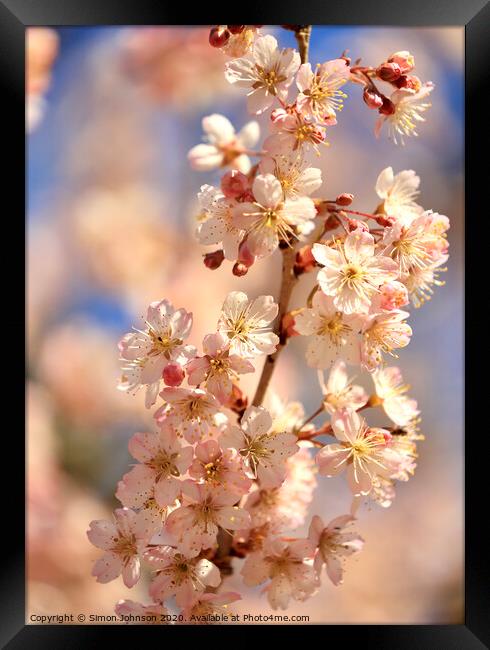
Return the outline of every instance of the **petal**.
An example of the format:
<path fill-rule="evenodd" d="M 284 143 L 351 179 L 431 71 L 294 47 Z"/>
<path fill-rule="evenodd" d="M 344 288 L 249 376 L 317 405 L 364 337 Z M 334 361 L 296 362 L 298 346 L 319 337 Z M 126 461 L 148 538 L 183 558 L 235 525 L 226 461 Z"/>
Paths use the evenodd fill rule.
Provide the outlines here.
<path fill-rule="evenodd" d="M 155 471 L 145 465 L 137 465 L 132 468 L 130 472 L 126 473 L 118 484 L 116 496 L 124 506 L 132 508 L 141 508 L 153 495 L 153 488 L 155 481 Z"/>
<path fill-rule="evenodd" d="M 261 406 L 258 407 L 250 406 L 246 410 L 242 418 L 242 429 L 246 432 L 253 438 L 266 433 L 272 428 L 272 417 L 266 408 Z"/>
<path fill-rule="evenodd" d="M 251 587 L 261 584 L 269 578 L 270 568 L 260 552 L 253 552 L 247 557 L 240 573 L 243 577 L 245 585 Z"/>
<path fill-rule="evenodd" d="M 122 567 L 119 556 L 111 552 L 106 553 L 94 563 L 91 574 L 96 577 L 98 583 L 107 583 L 115 579 L 120 575 Z"/>
<path fill-rule="evenodd" d="M 242 128 L 238 134 L 238 139 L 244 148 L 249 149 L 253 148 L 259 140 L 260 136 L 260 127 L 257 121 L 250 121 Z"/>
<path fill-rule="evenodd" d="M 250 316 L 253 317 L 254 323 L 257 327 L 265 327 L 271 323 L 277 316 L 279 307 L 275 302 L 273 296 L 269 295 L 264 295 L 257 298 L 251 303 L 250 310 Z"/>
<path fill-rule="evenodd" d="M 331 477 L 336 475 L 346 467 L 346 462 L 349 456 L 349 450 L 337 444 L 328 444 L 321 449 L 315 457 L 315 461 L 319 468 L 319 473 L 328 477 Z"/>
<path fill-rule="evenodd" d="M 344 244 L 345 253 L 348 260 L 354 263 L 361 263 L 366 259 L 374 256 L 374 237 L 369 233 L 358 229 L 348 234 L 346 238 Z"/>
<path fill-rule="evenodd" d="M 272 579 L 267 591 L 268 599 L 270 604 L 273 609 L 286 609 L 292 594 L 292 586 L 288 577 L 282 574 L 279 574 Z"/>
<path fill-rule="evenodd" d="M 375 190 L 379 197 L 383 199 L 386 199 L 393 185 L 394 181 L 394 175 L 392 167 L 387 167 L 380 173 L 376 181 Z"/>
<path fill-rule="evenodd" d="M 216 514 L 216 521 L 224 530 L 245 530 L 250 528 L 252 524 L 250 514 L 245 510 L 236 506 L 226 506 L 219 509 L 219 510 Z"/>
<path fill-rule="evenodd" d="M 256 177 L 252 187 L 254 196 L 257 202 L 264 207 L 274 209 L 282 200 L 282 187 L 278 179 L 272 174 L 262 174 L 257 176 Z"/>
<path fill-rule="evenodd" d="M 202 123 L 203 130 L 207 133 L 210 139 L 211 143 L 226 144 L 233 140 L 235 136 L 235 130 L 232 124 L 225 116 L 218 114 L 213 114 L 203 118 Z"/>
<path fill-rule="evenodd" d="M 196 572 L 202 582 L 207 586 L 213 587 L 217 587 L 221 582 L 221 575 L 219 569 L 211 562 L 205 559 L 203 559 L 198 561 L 195 567 Z"/>
<path fill-rule="evenodd" d="M 350 488 L 354 496 L 366 496 L 372 491 L 372 479 L 368 472 L 360 468 L 358 464 L 352 463 L 347 469 L 347 480 Z"/>
<path fill-rule="evenodd" d="M 220 167 L 224 158 L 223 153 L 218 150 L 214 145 L 206 144 L 199 144 L 195 146 L 188 152 L 187 156 L 190 163 L 191 167 L 197 171 L 209 171 Z"/>
<path fill-rule="evenodd" d="M 90 528 L 87 532 L 87 536 L 90 542 L 95 546 L 103 550 L 108 550 L 114 545 L 114 538 L 118 537 L 116 527 L 112 522 L 105 520 L 95 520 L 90 523 Z"/>
<path fill-rule="evenodd" d="M 126 587 L 131 588 L 138 582 L 140 575 L 140 560 L 138 557 L 134 557 L 129 560 L 129 562 L 123 566 L 122 573 L 123 581 Z"/>
<path fill-rule="evenodd" d="M 157 504 L 162 508 L 173 504 L 180 494 L 181 488 L 181 483 L 174 476 L 162 479 L 156 483 L 154 493 Z"/>
<path fill-rule="evenodd" d="M 330 579 L 334 585 L 338 585 L 342 583 L 343 571 L 342 565 L 340 561 L 337 557 L 333 556 L 328 556 L 326 560 L 326 568 L 327 574 Z"/>
<path fill-rule="evenodd" d="M 317 262 L 324 266 L 328 266 L 332 265 L 336 268 L 341 262 L 341 257 L 339 251 L 331 247 L 321 244 L 315 243 L 312 248 L 312 252 L 313 256 Z"/>

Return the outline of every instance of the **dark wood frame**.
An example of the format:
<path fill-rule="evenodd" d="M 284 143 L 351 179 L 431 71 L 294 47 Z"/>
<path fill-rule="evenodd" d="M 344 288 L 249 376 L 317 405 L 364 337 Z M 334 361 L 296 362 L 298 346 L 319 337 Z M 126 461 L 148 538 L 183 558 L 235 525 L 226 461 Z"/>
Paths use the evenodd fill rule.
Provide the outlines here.
<path fill-rule="evenodd" d="M 485 253 L 478 250 L 488 236 L 484 225 L 489 219 L 488 211 L 483 212 L 483 194 L 488 183 L 488 156 L 481 156 L 488 131 L 488 110 L 484 101 L 486 74 L 490 52 L 489 42 L 490 6 L 483 0 L 414 0 L 396 3 L 390 0 L 321 3 L 307 0 L 295 4 L 290 0 L 277 6 L 253 6 L 253 19 L 265 24 L 290 23 L 427 26 L 465 26 L 466 46 L 465 158 L 466 170 L 466 304 L 471 305 L 472 295 L 478 301 L 475 316 L 466 318 L 466 424 L 465 539 L 466 561 L 465 584 L 465 623 L 461 625 L 386 626 L 328 626 L 329 630 L 313 630 L 314 626 L 261 626 L 259 632 L 271 632 L 278 641 L 285 635 L 319 633 L 318 642 L 327 644 L 359 641 L 365 647 L 415 650 L 420 649 L 462 650 L 490 647 L 490 611 L 489 582 L 483 577 L 488 564 L 486 521 L 488 487 L 477 479 L 488 475 L 487 452 L 489 435 L 485 425 L 484 371 L 488 367 L 485 363 L 485 299 L 489 288 L 477 286 L 484 273 L 478 273 L 478 266 Z M 143 25 L 186 24 L 191 17 L 197 25 L 229 21 L 229 6 L 221 12 L 202 12 L 203 6 L 182 7 L 159 0 L 0 0 L 0 84 L 2 103 L 4 140 L 11 138 L 11 147 L 4 143 L 4 199 L 14 197 L 12 208 L 2 214 L 3 229 L 12 228 L 4 240 L 13 251 L 18 236 L 19 249 L 26 234 L 23 226 L 25 186 L 24 113 L 24 49 L 25 27 L 37 25 Z M 25 498 L 24 477 L 22 473 L 24 440 L 13 423 L 3 435 L 11 442 L 8 452 L 4 452 L 4 463 L 13 463 L 12 478 L 7 482 L 9 492 L 3 499 L 3 530 L 8 552 L 3 554 L 0 594 L 0 642 L 7 648 L 77 648 L 96 647 L 122 633 L 128 642 L 152 634 L 162 643 L 183 638 L 182 634 L 197 633 L 206 644 L 225 634 L 235 642 L 259 626 L 227 626 L 146 628 L 134 626 L 47 626 L 25 625 Z M 22 293 L 21 287 L 15 287 L 15 279 L 23 275 L 13 273 L 10 260 L 3 289 L 12 291 L 3 326 L 10 337 L 21 333 L 19 312 L 10 306 Z M 18 346 L 6 345 L 14 354 L 15 366 L 10 364 L 9 393 L 13 398 L 11 370 L 20 366 L 18 359 Z M 15 402 L 9 398 L 4 413 L 12 414 Z"/>

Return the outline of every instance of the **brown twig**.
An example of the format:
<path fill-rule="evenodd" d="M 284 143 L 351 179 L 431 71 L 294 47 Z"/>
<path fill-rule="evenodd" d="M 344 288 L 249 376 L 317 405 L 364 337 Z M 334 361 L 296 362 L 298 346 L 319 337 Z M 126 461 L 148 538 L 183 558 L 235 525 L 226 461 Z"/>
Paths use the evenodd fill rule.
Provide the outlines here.
<path fill-rule="evenodd" d="M 282 276 L 280 293 L 278 305 L 279 308 L 276 327 L 274 331 L 279 337 L 280 341 L 275 352 L 267 356 L 252 404 L 257 407 L 262 404 L 266 392 L 275 367 L 276 362 L 279 355 L 286 343 L 282 336 L 282 320 L 287 311 L 289 302 L 295 283 L 297 279 L 294 273 L 294 267 L 296 256 L 296 250 L 290 246 L 282 250 L 283 258 Z"/>
<path fill-rule="evenodd" d="M 312 25 L 307 25 L 305 26 L 300 26 L 295 32 L 295 36 L 298 43 L 298 47 L 302 65 L 308 61 L 308 57 L 309 45 L 312 27 Z"/>

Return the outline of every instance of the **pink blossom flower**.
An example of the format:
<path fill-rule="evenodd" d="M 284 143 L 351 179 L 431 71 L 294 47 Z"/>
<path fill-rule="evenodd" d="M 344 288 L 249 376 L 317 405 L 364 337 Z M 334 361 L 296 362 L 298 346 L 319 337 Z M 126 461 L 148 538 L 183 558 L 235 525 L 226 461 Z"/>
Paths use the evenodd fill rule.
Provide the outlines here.
<path fill-rule="evenodd" d="M 332 296 L 335 307 L 346 314 L 359 314 L 368 313 L 372 299 L 381 285 L 391 280 L 397 279 L 397 265 L 388 257 L 375 254 L 374 238 L 371 234 L 358 229 L 348 234 L 342 244 L 338 240 L 335 246 L 331 247 L 321 244 L 314 244 L 312 251 L 315 258 L 324 268 L 319 271 L 318 280 L 320 287 L 325 294 Z"/>
<path fill-rule="evenodd" d="M 334 434 L 341 443 L 327 444 L 319 451 L 315 459 L 319 467 L 320 474 L 331 477 L 346 469 L 348 484 L 354 496 L 366 495 L 372 491 L 373 477 L 378 475 L 388 478 L 398 470 L 402 463 L 402 457 L 388 446 L 390 433 L 382 429 L 369 428 L 363 419 L 353 410 L 344 410 L 336 413 L 332 418 L 332 426 Z"/>
<path fill-rule="evenodd" d="M 385 367 L 387 368 L 377 369 L 371 374 L 375 387 L 377 396 L 382 400 L 382 405 L 383 409 L 390 419 L 397 425 L 402 427 L 407 424 L 419 414 L 416 401 L 405 396 L 410 387 L 404 383 L 400 369 L 396 367 Z"/>
<path fill-rule="evenodd" d="M 122 573 L 124 584 L 129 588 L 133 587 L 138 581 L 140 576 L 140 556 L 144 551 L 148 542 L 148 532 L 142 522 L 142 518 L 134 512 L 126 508 L 114 510 L 114 522 L 103 520 L 91 521 L 87 536 L 93 545 L 105 551 L 104 555 L 95 562 L 91 574 L 97 578 L 97 582 L 106 583 L 115 579 Z"/>
<path fill-rule="evenodd" d="M 199 559 L 195 557 L 188 557 L 180 552 L 168 546 L 160 546 L 148 553 L 145 557 L 154 570 L 158 571 L 150 586 L 150 596 L 155 600 L 162 601 L 175 596 L 177 605 L 181 607 L 187 606 L 208 587 L 217 587 L 221 582 L 220 571 L 213 563 L 206 559 Z"/>
<path fill-rule="evenodd" d="M 251 362 L 229 352 L 230 340 L 225 334 L 219 332 L 206 335 L 203 341 L 203 348 L 204 356 L 195 358 L 187 365 L 188 381 L 189 385 L 197 385 L 204 384 L 207 390 L 215 396 L 222 404 L 226 404 L 230 397 L 233 385 L 232 380 L 237 380 L 240 374 L 255 372 L 255 368 Z"/>
<path fill-rule="evenodd" d="M 360 327 L 359 319 L 354 316 L 344 314 L 336 308 L 333 298 L 317 290 L 313 298 L 311 309 L 306 308 L 295 316 L 295 329 L 300 335 L 313 337 L 307 346 L 306 359 L 309 366 L 315 368 L 327 368 L 340 356 L 352 364 L 358 364 L 360 360 L 360 340 L 357 334 Z"/>
<path fill-rule="evenodd" d="M 119 343 L 123 374 L 119 388 L 125 391 L 137 391 L 142 385 L 146 385 L 146 407 L 150 407 L 155 403 L 161 383 L 163 369 L 169 362 L 176 361 L 182 365 L 195 355 L 196 351 L 193 346 L 184 346 L 183 342 L 189 335 L 192 325 L 192 314 L 183 309 L 175 310 L 171 303 L 165 299 L 159 302 L 152 302 L 148 308 L 145 322 L 146 329 L 126 334 Z"/>
<path fill-rule="evenodd" d="M 313 547 L 317 549 L 314 562 L 314 568 L 319 576 L 324 565 L 326 565 L 326 572 L 333 584 L 337 586 L 342 583 L 343 573 L 342 560 L 346 557 L 361 551 L 365 542 L 357 533 L 344 530 L 355 520 L 350 514 L 337 517 L 331 521 L 326 527 L 321 518 L 315 514 L 311 521 L 308 538 Z"/>
<path fill-rule="evenodd" d="M 260 488 L 253 491 L 247 496 L 244 507 L 251 515 L 253 528 L 265 528 L 271 533 L 275 534 L 289 530 L 294 530 L 303 524 L 306 518 L 308 508 L 312 501 L 314 491 L 317 485 L 316 472 L 317 468 L 307 445 L 303 441 L 298 452 L 286 460 L 286 477 L 283 484 L 278 488 Z"/>
<path fill-rule="evenodd" d="M 145 605 L 135 601 L 127 599 L 118 601 L 115 607 L 116 614 L 120 617 L 129 618 L 129 622 L 135 624 L 167 624 L 171 621 L 171 616 L 167 609 L 162 604 L 153 603 Z"/>
<path fill-rule="evenodd" d="M 278 246 L 280 239 L 288 242 L 297 235 L 294 226 L 299 226 L 312 219 L 316 216 L 316 211 L 313 201 L 308 197 L 301 197 L 294 199 L 284 199 L 282 187 L 280 181 L 272 174 L 261 174 L 255 177 L 253 185 L 254 202 L 239 203 L 234 210 L 234 225 L 247 233 L 247 243 L 251 253 L 257 257 L 264 257 L 273 253 Z"/>
<path fill-rule="evenodd" d="M 271 114 L 271 134 L 264 142 L 263 149 L 272 155 L 285 154 L 290 152 L 305 151 L 311 147 L 319 154 L 319 144 L 326 144 L 326 130 L 309 116 L 297 110 L 295 106 L 275 109 Z"/>
<path fill-rule="evenodd" d="M 250 527 L 250 516 L 248 512 L 235 505 L 239 499 L 239 495 L 235 492 L 219 487 L 212 487 L 207 484 L 198 484 L 189 480 L 183 483 L 183 492 L 189 503 L 184 500 L 185 505 L 173 511 L 167 518 L 166 529 L 176 541 L 181 552 L 190 557 L 196 556 L 201 550 L 210 548 L 215 545 L 219 526 L 226 531 L 246 529 Z"/>
<path fill-rule="evenodd" d="M 225 197 L 221 191 L 211 185 L 203 185 L 198 195 L 198 199 L 202 212 L 202 218 L 197 227 L 196 234 L 198 240 L 202 245 L 222 244 L 225 258 L 232 261 L 238 258 L 239 245 L 244 235 L 243 230 L 235 226 L 233 217 L 236 201 Z"/>
<path fill-rule="evenodd" d="M 300 66 L 296 82 L 300 92 L 297 101 L 298 109 L 322 122 L 331 123 L 333 117 L 335 121 L 336 112 L 341 110 L 343 106 L 343 100 L 346 96 L 340 89 L 350 78 L 350 69 L 345 59 L 336 59 L 322 64 L 318 64 L 314 73 L 310 63 L 306 63 Z"/>
<path fill-rule="evenodd" d="M 276 97 L 281 101 L 286 101 L 288 90 L 300 65 L 299 53 L 291 48 L 280 50 L 276 39 L 269 34 L 258 38 L 255 42 L 251 53 L 245 57 L 230 61 L 225 66 L 225 78 L 232 84 L 236 84 L 240 87 L 248 88 L 248 108 L 251 113 L 258 114 L 262 113 L 270 107 Z"/>
<path fill-rule="evenodd" d="M 219 411 L 220 406 L 213 394 L 201 389 L 173 388 L 167 387 L 160 394 L 166 404 L 158 410 L 155 414 L 158 423 L 167 422 L 190 443 L 193 444 L 206 435 L 214 423 L 214 417 Z"/>
<path fill-rule="evenodd" d="M 318 168 L 311 167 L 300 153 L 291 153 L 263 157 L 259 165 L 259 171 L 261 175 L 270 174 L 275 176 L 281 185 L 284 197 L 288 199 L 296 199 L 301 196 L 309 196 L 319 188 L 322 183 L 321 170 Z"/>
<path fill-rule="evenodd" d="M 382 285 L 379 289 L 379 294 L 375 296 L 371 304 L 371 313 L 376 313 L 382 311 L 393 311 L 407 305 L 409 301 L 408 291 L 405 285 L 398 281 L 391 281 Z"/>
<path fill-rule="evenodd" d="M 180 482 L 178 477 L 184 474 L 190 466 L 193 456 L 193 449 L 188 446 L 183 448 L 175 432 L 170 426 L 166 425 L 159 433 L 137 433 L 133 435 L 128 444 L 130 453 L 140 464 L 135 465 L 123 478 L 118 485 L 116 496 L 125 505 L 132 508 L 142 508 L 149 500 L 154 498 L 158 505 L 162 508 L 173 504 L 180 494 Z"/>
<path fill-rule="evenodd" d="M 386 353 L 396 357 L 392 350 L 407 346 L 410 341 L 412 330 L 410 326 L 404 321 L 409 315 L 409 313 L 401 310 L 394 310 L 394 311 L 382 313 L 377 315 L 369 316 L 366 320 L 362 330 L 363 340 L 361 346 L 361 365 L 368 370 L 372 371 L 382 363 L 382 354 Z"/>
<path fill-rule="evenodd" d="M 426 120 L 421 115 L 432 105 L 426 101 L 435 86 L 431 82 L 427 82 L 417 91 L 410 89 L 401 89 L 396 91 L 391 95 L 390 100 L 394 108 L 393 112 L 389 114 L 382 114 L 378 119 L 375 126 L 375 135 L 378 137 L 385 122 L 387 122 L 389 136 L 395 143 L 405 145 L 404 138 L 412 135 L 417 136 L 417 122 L 423 122 Z"/>
<path fill-rule="evenodd" d="M 380 173 L 376 182 L 376 192 L 383 201 L 382 205 L 384 213 L 389 216 L 401 221 L 404 225 L 408 225 L 411 221 L 423 212 L 423 208 L 417 204 L 415 200 L 419 194 L 420 179 L 413 170 L 404 170 L 395 175 L 392 167 L 387 167 Z"/>
<path fill-rule="evenodd" d="M 229 38 L 221 49 L 226 55 L 233 58 L 242 57 L 249 53 L 259 33 L 255 25 L 245 25 L 240 31 L 230 34 Z"/>
<path fill-rule="evenodd" d="M 184 618 L 184 623 L 189 624 L 207 624 L 213 622 L 213 617 L 218 617 L 217 624 L 220 623 L 220 617 L 227 613 L 228 605 L 241 599 L 241 595 L 235 592 L 225 592 L 223 593 L 204 593 L 198 596 L 195 601 L 183 609 L 181 613 Z"/>
<path fill-rule="evenodd" d="M 325 408 L 330 414 L 334 414 L 336 411 L 347 408 L 356 411 L 368 402 L 368 396 L 363 387 L 359 385 L 352 385 L 352 380 L 348 379 L 346 364 L 341 358 L 335 362 L 331 369 L 326 384 L 323 378 L 323 374 L 319 372 L 320 383 L 323 395 L 323 403 Z"/>
<path fill-rule="evenodd" d="M 397 221 L 392 227 L 385 229 L 382 243 L 383 247 L 383 254 L 388 255 L 398 264 L 400 275 L 404 278 L 413 268 L 422 269 L 432 265 L 438 258 L 444 256 L 447 251 L 448 244 L 443 234 L 439 234 L 446 222 L 441 221 L 439 226 L 433 227 L 433 219 L 440 216 L 428 211 L 416 217 L 407 227 Z"/>
<path fill-rule="evenodd" d="M 250 302 L 246 293 L 237 291 L 229 292 L 224 302 L 218 324 L 218 330 L 229 338 L 230 344 L 229 352 L 240 357 L 251 358 L 266 354 L 270 354 L 274 352 L 279 341 L 278 335 L 270 331 L 269 324 L 277 317 L 278 307 L 272 296 L 261 296 Z"/>
<path fill-rule="evenodd" d="M 262 550 L 251 553 L 246 559 L 241 571 L 246 586 L 256 586 L 270 579 L 270 581 L 264 590 L 273 609 L 286 609 L 291 598 L 301 601 L 311 596 L 318 589 L 318 581 L 313 567 L 307 560 L 313 555 L 314 549 L 310 542 L 305 539 L 299 539 L 289 543 L 279 538 L 267 539 Z"/>
<path fill-rule="evenodd" d="M 409 294 L 411 300 L 415 307 L 419 307 L 431 298 L 434 291 L 433 286 L 442 286 L 446 283 L 438 278 L 439 274 L 447 270 L 446 268 L 441 268 L 444 263 L 448 261 L 448 255 L 442 257 L 435 263 L 425 268 L 419 269 L 413 267 L 410 271 L 405 281 Z"/>
<path fill-rule="evenodd" d="M 203 481 L 207 483 L 211 486 L 220 486 L 235 492 L 240 495 L 248 492 L 252 484 L 252 482 L 245 474 L 241 458 L 236 450 L 232 449 L 227 449 L 223 451 L 216 440 L 208 440 L 197 445 L 195 449 L 195 458 L 189 470 L 189 474 L 193 479 Z"/>
<path fill-rule="evenodd" d="M 242 418 L 241 427 L 232 426 L 220 437 L 220 445 L 236 449 L 245 460 L 251 475 L 257 478 L 263 488 L 277 487 L 284 481 L 286 473 L 286 459 L 298 451 L 297 438 L 294 434 L 283 431 L 279 432 L 271 430 L 273 424 L 271 414 L 263 407 L 256 407 L 252 406 L 247 408 Z"/>
<path fill-rule="evenodd" d="M 188 158 L 192 167 L 199 171 L 207 171 L 228 165 L 247 174 L 250 170 L 251 164 L 250 159 L 245 152 L 253 148 L 258 142 L 260 134 L 260 128 L 257 122 L 253 121 L 247 123 L 238 134 L 229 120 L 221 114 L 213 114 L 202 119 L 202 126 L 207 136 L 208 144 L 200 144 L 193 147 L 188 154 Z"/>

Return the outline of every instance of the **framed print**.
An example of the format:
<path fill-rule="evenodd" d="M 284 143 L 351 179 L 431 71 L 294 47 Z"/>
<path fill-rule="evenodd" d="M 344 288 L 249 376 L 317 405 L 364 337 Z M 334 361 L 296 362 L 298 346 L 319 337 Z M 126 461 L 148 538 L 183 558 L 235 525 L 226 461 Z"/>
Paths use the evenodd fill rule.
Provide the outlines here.
<path fill-rule="evenodd" d="M 484 259 L 481 199 L 486 166 L 478 162 L 486 129 L 481 116 L 488 49 L 488 6 L 483 2 L 396 5 L 382 2 L 346 7 L 295 6 L 274 16 L 265 8 L 259 25 L 214 24 L 210 15 L 147 3 L 110 3 L 2 0 L 0 25 L 6 132 L 12 139 L 5 187 L 9 189 L 25 246 L 26 437 L 8 457 L 25 458 L 25 488 L 20 470 L 9 483 L 7 540 L 12 548 L 2 583 L 2 642 L 6 648 L 91 646 L 119 635 L 153 634 L 157 640 L 219 628 L 231 641 L 244 630 L 326 634 L 326 640 L 361 640 L 377 648 L 484 648 L 488 642 L 488 584 L 482 579 L 484 493 L 475 480 L 484 477 L 486 433 L 482 429 L 484 327 L 474 313 L 485 304 L 477 263 Z M 17 277 L 6 260 L 5 288 L 13 288 Z"/>

